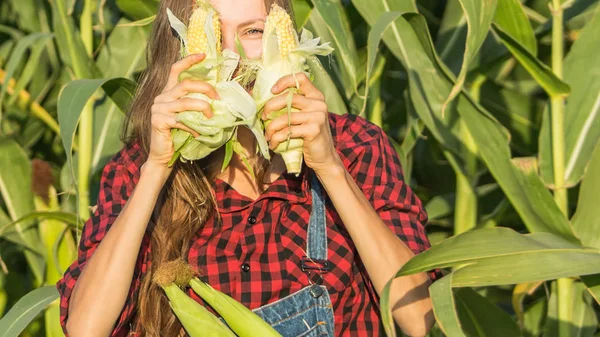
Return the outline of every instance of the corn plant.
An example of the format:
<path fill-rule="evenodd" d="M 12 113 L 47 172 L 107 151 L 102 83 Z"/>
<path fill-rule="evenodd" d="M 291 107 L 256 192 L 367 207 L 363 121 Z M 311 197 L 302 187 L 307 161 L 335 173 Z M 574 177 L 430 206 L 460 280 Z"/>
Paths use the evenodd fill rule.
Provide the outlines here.
<path fill-rule="evenodd" d="M 408 261 L 395 277 L 441 267 L 446 275 L 429 287 L 437 323 L 430 336 L 595 336 L 598 332 L 598 302 L 600 298 L 600 237 L 597 224 L 600 210 L 595 204 L 595 193 L 600 187 L 600 83 L 598 55 L 600 27 L 600 9 L 596 0 L 442 0 L 293 0 L 295 23 L 333 50 L 330 57 L 306 58 L 306 66 L 297 62 L 324 93 L 331 113 L 355 113 L 382 127 L 396 147 L 406 180 L 424 202 L 429 216 L 428 233 L 434 247 Z M 145 68 L 145 44 L 158 7 L 158 0 L 80 1 L 9 0 L 0 2 L 0 336 L 61 336 L 54 283 L 76 257 L 74 248 L 80 237 L 80 229 L 96 202 L 100 172 L 107 160 L 122 147 L 115 131 L 123 121 L 139 72 Z M 387 286 L 380 295 L 382 316 L 388 337 L 402 334 L 392 321 Z M 285 50 L 314 39 L 306 34 L 290 41 L 289 34 Z M 327 55 L 325 48 L 311 54 Z"/>

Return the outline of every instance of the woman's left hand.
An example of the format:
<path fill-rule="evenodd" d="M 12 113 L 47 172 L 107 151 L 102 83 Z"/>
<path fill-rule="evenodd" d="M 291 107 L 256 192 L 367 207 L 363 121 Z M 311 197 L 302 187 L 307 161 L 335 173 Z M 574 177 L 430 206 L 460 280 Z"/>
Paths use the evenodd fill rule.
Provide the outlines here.
<path fill-rule="evenodd" d="M 315 87 L 308 77 L 303 73 L 296 73 L 295 76 L 299 83 L 299 93 L 293 93 L 292 107 L 301 111 L 291 112 L 291 120 L 288 124 L 288 113 L 284 114 L 272 120 L 264 132 L 271 149 L 275 149 L 279 143 L 283 142 L 290 138 L 300 138 L 304 140 L 303 149 L 304 159 L 308 167 L 312 168 L 319 175 L 328 173 L 339 172 L 343 165 L 339 156 L 335 149 L 330 129 L 327 104 L 323 93 Z M 271 99 L 265 104 L 262 119 L 265 120 L 270 113 L 287 107 L 287 92 Z M 296 88 L 296 82 L 293 75 L 287 75 L 278 80 L 272 89 L 272 93 L 276 95 L 288 88 Z"/>

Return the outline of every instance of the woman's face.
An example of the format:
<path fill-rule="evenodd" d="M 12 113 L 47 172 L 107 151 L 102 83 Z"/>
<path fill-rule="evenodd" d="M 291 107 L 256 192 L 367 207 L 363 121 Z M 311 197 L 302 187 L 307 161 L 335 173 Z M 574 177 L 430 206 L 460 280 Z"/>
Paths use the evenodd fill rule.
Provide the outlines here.
<path fill-rule="evenodd" d="M 237 34 L 245 52 L 248 58 L 257 58 L 261 56 L 262 50 L 262 33 L 264 29 L 264 21 L 267 15 L 267 11 L 265 5 L 264 0 L 209 0 L 219 13 L 221 18 L 222 44 L 223 49 L 229 49 L 237 53 L 237 49 L 235 46 L 235 35 Z"/>

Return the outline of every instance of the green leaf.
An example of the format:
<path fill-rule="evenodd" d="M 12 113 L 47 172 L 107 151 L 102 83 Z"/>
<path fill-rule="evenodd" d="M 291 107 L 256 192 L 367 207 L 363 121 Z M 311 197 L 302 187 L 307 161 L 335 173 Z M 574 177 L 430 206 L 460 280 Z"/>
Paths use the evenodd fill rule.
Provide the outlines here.
<path fill-rule="evenodd" d="M 367 100 L 371 86 L 370 81 L 378 52 L 378 48 L 380 44 L 382 37 L 389 27 L 400 14 L 392 12 L 390 13 L 384 13 L 371 28 L 369 32 L 367 46 L 367 63 L 365 79 L 365 89 L 363 106 L 359 114 L 363 115 L 365 111 Z"/>
<path fill-rule="evenodd" d="M 128 106 L 135 90 L 135 83 L 128 79 L 122 78 L 114 78 L 112 79 L 86 79 L 76 80 L 69 83 L 64 87 L 59 97 L 58 106 L 58 117 L 63 143 L 67 156 L 68 161 L 71 161 L 72 146 L 79 118 L 84 106 L 98 88 L 102 87 L 115 104 L 123 111 L 127 111 Z"/>
<path fill-rule="evenodd" d="M 519 327 L 510 315 L 486 298 L 470 288 L 462 288 L 456 291 L 455 298 L 456 306 L 463 329 L 468 336 L 489 337 L 504 337 L 508 336 L 515 337 L 520 337 L 522 334 Z"/>
<path fill-rule="evenodd" d="M 478 147 L 479 154 L 498 183 L 530 231 L 542 231 L 553 232 L 576 242 L 566 217 L 560 212 L 551 195 L 529 165 L 514 166 L 509 147 L 509 134 L 488 112 L 478 105 L 464 92 L 460 94 L 445 118 L 441 118 L 441 107 L 452 86 L 451 74 L 443 66 L 434 51 L 425 20 L 422 16 L 412 13 L 405 13 L 395 21 L 401 23 L 402 34 L 398 35 L 398 43 L 405 54 L 403 59 L 411 61 L 407 63 L 410 83 L 411 98 L 419 115 L 427 127 L 443 146 L 460 155 L 462 144 L 459 140 L 457 126 L 461 121 L 467 125 L 470 133 Z M 526 160 L 518 164 L 529 164 Z"/>
<path fill-rule="evenodd" d="M 410 12 L 416 13 L 418 11 L 414 1 L 396 0 L 379 0 L 375 1 L 353 0 L 351 1 L 361 15 L 370 26 L 374 26 L 383 14 L 389 12 L 393 11 L 401 13 Z M 402 24 L 396 21 L 385 33 L 383 38 L 384 42 L 396 57 L 405 64 L 410 60 L 404 59 L 404 54 L 402 51 L 402 47 L 397 42 L 403 32 Z"/>
<path fill-rule="evenodd" d="M 572 292 L 574 296 L 572 304 L 570 306 L 570 321 L 566 322 L 570 327 L 571 330 L 569 336 L 588 337 L 594 336 L 598 323 L 594 309 L 591 304 L 591 297 L 581 282 L 574 282 Z M 556 288 L 553 284 L 552 292 L 549 300 L 548 315 L 544 329 L 543 337 L 551 337 L 558 336 L 559 325 L 558 310 L 558 305 L 566 305 L 558 303 L 558 298 Z"/>
<path fill-rule="evenodd" d="M 429 288 L 434 313 L 439 326 L 448 337 L 466 337 L 461 327 L 458 314 L 456 308 L 454 296 L 452 288 L 452 280 L 453 274 L 449 274 L 438 280 Z M 391 331 L 387 331 L 389 336 L 396 336 Z"/>
<path fill-rule="evenodd" d="M 0 337 L 8 337 L 19 336 L 22 331 L 26 328 L 33 319 L 53 301 L 59 297 L 59 293 L 54 285 L 49 285 L 34 290 L 29 293 L 20 299 L 0 321 L 0 331 L 2 331 Z"/>
<path fill-rule="evenodd" d="M 580 181 L 592 156 L 595 147 L 600 140 L 600 75 L 600 62 L 596 61 L 600 48 L 597 42 L 600 35 L 600 7 L 597 7 L 594 17 L 583 29 L 564 61 L 564 81 L 570 85 L 573 90 L 566 103 L 565 120 L 565 186 L 574 186 Z M 550 185 L 554 185 L 554 175 L 551 155 L 552 150 L 549 112 L 544 117 L 540 139 L 540 167 L 543 180 Z"/>
<path fill-rule="evenodd" d="M 597 195 L 600 188 L 600 143 L 598 143 L 591 159 L 579 192 L 579 196 L 577 204 L 577 209 L 572 219 L 573 229 L 581 241 L 584 246 L 593 247 L 600 249 L 600 231 L 598 231 L 600 223 L 600 209 L 597 203 Z"/>
<path fill-rule="evenodd" d="M 128 79 L 122 78 L 115 78 L 111 79 L 82 79 L 69 82 L 62 90 L 59 97 L 57 111 L 63 146 L 66 154 L 68 167 L 71 169 L 71 176 L 74 177 L 72 154 L 73 143 L 75 138 L 76 131 L 82 111 L 87 102 L 98 89 L 102 87 L 106 93 L 112 100 L 122 111 L 126 111 L 135 91 L 135 83 Z"/>
<path fill-rule="evenodd" d="M 119 26 L 130 22 L 125 19 L 121 19 L 108 38 L 104 47 L 100 52 L 97 63 L 106 78 L 123 77 L 133 79 L 134 75 L 145 67 L 146 45 L 148 37 L 147 29 L 141 27 Z M 92 173 L 101 170 L 107 160 L 122 147 L 122 143 L 116 130 L 120 129 L 125 117 L 125 113 L 111 100 L 106 99 L 94 108 L 94 137 L 92 163 Z"/>
<path fill-rule="evenodd" d="M 4 204 L 12 221 L 14 221 L 33 211 L 33 195 L 31 189 L 31 175 L 32 177 L 31 165 L 27 153 L 12 139 L 0 139 L 0 193 Z M 23 223 L 21 222 L 14 226 L 20 240 L 29 248 L 39 249 L 41 243 L 38 235 L 36 229 L 31 226 L 31 222 Z M 28 250 L 25 251 L 25 256 L 34 275 L 38 283 L 41 284 L 44 278 L 44 260 L 42 256 L 34 251 Z"/>
<path fill-rule="evenodd" d="M 498 3 L 494 19 L 494 23 L 500 27 L 533 56 L 537 55 L 537 42 L 531 25 L 524 11 L 523 6 L 519 0 L 500 0 Z"/>
<path fill-rule="evenodd" d="M 70 225 L 74 228 L 78 228 L 77 225 L 83 226 L 83 222 L 78 220 L 76 214 L 68 212 L 60 211 L 33 211 L 26 214 L 18 219 L 14 221 L 0 226 L 0 238 L 8 231 L 17 226 L 24 223 L 29 223 L 33 220 L 49 219 L 61 221 L 66 223 Z"/>
<path fill-rule="evenodd" d="M 519 153 L 527 155 L 535 155 L 538 151 L 538 139 L 540 130 L 539 126 L 544 106 L 544 102 L 534 96 L 525 95 L 517 91 L 505 88 L 491 81 L 487 81 L 481 86 L 479 103 L 486 109 L 506 128 L 510 131 L 511 139 L 511 147 L 518 151 Z"/>
<path fill-rule="evenodd" d="M 596 302 L 600 304 L 600 274 L 595 274 L 597 275 L 590 275 L 582 276 L 581 278 L 590 293 L 596 301 Z"/>
<path fill-rule="evenodd" d="M 544 320 L 546 316 L 547 308 L 547 302 L 546 298 L 540 298 L 534 302 L 525 310 L 523 323 L 525 336 L 528 337 L 536 337 L 541 335 Z"/>
<path fill-rule="evenodd" d="M 27 50 L 27 49 L 31 48 L 35 49 L 37 45 L 38 46 L 43 46 L 48 39 L 52 37 L 52 34 L 42 33 L 33 33 L 19 40 L 16 46 L 15 46 L 7 63 L 6 66 L 5 80 L 9 80 L 13 77 Z M 7 85 L 2 85 L 0 93 L 0 119 L 2 116 L 2 108 L 4 99 L 7 89 Z"/>
<path fill-rule="evenodd" d="M 559 79 L 552 70 L 533 55 L 508 33 L 504 31 L 502 27 L 494 23 L 492 26 L 494 31 L 506 47 L 517 60 L 549 95 L 554 96 L 565 96 L 569 94 L 571 90 L 569 85 Z"/>
<path fill-rule="evenodd" d="M 73 71 L 76 78 L 90 78 L 99 74 L 97 67 L 86 52 L 85 48 L 71 16 L 68 14 L 69 7 L 65 0 L 56 0 L 51 2 L 52 8 L 53 28 L 60 56 L 65 65 Z"/>
<path fill-rule="evenodd" d="M 155 0 L 117 0 L 116 4 L 122 12 L 130 18 L 134 20 L 142 20 L 157 14 L 159 6 L 159 1 Z"/>
<path fill-rule="evenodd" d="M 459 74 L 466 46 L 465 44 L 467 33 L 467 29 L 466 18 L 460 3 L 458 0 L 448 0 L 444 12 L 442 20 L 435 42 L 435 47 L 442 61 L 451 69 L 454 74 Z"/>
<path fill-rule="evenodd" d="M 310 73 L 314 76 L 313 82 L 316 87 L 323 92 L 329 111 L 338 114 L 347 114 L 348 112 L 346 105 L 335 84 L 328 73 L 323 67 L 319 59 L 315 57 L 316 58 L 308 58 L 306 61 L 310 69 Z"/>
<path fill-rule="evenodd" d="M 40 59 L 47 47 L 46 39 L 42 39 L 34 44 L 31 49 L 31 52 L 27 60 L 27 62 L 24 68 L 18 77 L 16 84 L 13 89 L 13 93 L 8 103 L 9 106 L 14 104 L 18 97 L 20 92 L 31 82 L 34 75 L 39 72 L 40 64 Z M 1 97 L 0 101 L 2 101 Z M 4 91 L 4 85 L 3 88 Z"/>
<path fill-rule="evenodd" d="M 497 0 L 459 0 L 462 8 L 464 12 L 467 24 L 467 34 L 464 54 L 460 72 L 447 98 L 442 107 L 442 114 L 453 99 L 459 94 L 463 87 L 468 69 L 471 63 L 474 59 L 478 51 L 488 34 L 496 8 Z"/>
<path fill-rule="evenodd" d="M 595 274 L 600 272 L 600 251 L 576 245 L 554 234 L 541 232 L 523 235 L 509 228 L 497 227 L 473 230 L 447 239 L 439 243 L 409 260 L 397 273 L 397 277 L 423 272 L 437 268 L 462 267 L 458 270 L 454 271 L 453 286 L 460 287 L 468 287 L 523 283 L 583 275 Z"/>
<path fill-rule="evenodd" d="M 323 39 L 323 35 L 319 32 L 320 28 L 325 27 L 329 32 L 328 37 L 331 38 L 335 51 L 334 56 L 340 61 L 339 65 L 344 74 L 348 76 L 350 87 L 345 89 L 356 91 L 357 87 L 357 77 L 356 70 L 358 67 L 358 57 L 357 50 L 352 32 L 341 0 L 312 0 L 314 7 L 311 17 L 318 14 L 321 20 L 324 24 L 314 26 L 317 31 L 322 38 L 322 42 L 329 42 Z"/>
<path fill-rule="evenodd" d="M 594 309 L 591 296 L 586 289 L 584 284 L 580 282 L 574 282 L 574 291 L 575 297 L 573 305 L 572 318 L 570 323 L 571 327 L 571 331 L 570 336 L 585 337 L 593 337 L 598 325 L 598 321 Z"/>
<path fill-rule="evenodd" d="M 311 14 L 312 9 L 310 0 L 292 0 L 291 2 L 293 7 L 294 17 L 295 22 L 298 29 L 304 26 L 308 20 Z"/>

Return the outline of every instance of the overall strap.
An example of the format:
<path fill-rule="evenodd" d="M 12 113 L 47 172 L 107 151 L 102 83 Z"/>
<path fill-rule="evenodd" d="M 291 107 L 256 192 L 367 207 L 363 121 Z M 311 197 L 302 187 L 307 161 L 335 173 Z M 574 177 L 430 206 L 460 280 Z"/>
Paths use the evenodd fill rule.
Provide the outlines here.
<path fill-rule="evenodd" d="M 327 231 L 326 222 L 325 197 L 323 188 L 315 173 L 311 170 L 310 172 L 311 180 L 312 209 L 307 230 L 307 256 L 303 258 L 302 265 L 303 270 L 312 269 L 325 272 L 329 270 L 329 265 L 327 259 Z"/>

